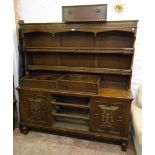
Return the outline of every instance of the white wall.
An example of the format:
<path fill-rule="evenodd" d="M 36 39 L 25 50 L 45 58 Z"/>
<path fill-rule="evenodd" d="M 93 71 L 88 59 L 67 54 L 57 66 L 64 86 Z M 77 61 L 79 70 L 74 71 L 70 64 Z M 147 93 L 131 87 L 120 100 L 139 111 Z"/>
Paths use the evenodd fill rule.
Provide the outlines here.
<path fill-rule="evenodd" d="M 70 0 L 41 0 L 19 0 L 18 9 L 18 11 L 20 18 L 26 22 L 61 22 L 62 18 L 61 7 L 67 5 L 75 5 L 96 4 L 108 4 L 108 9 L 107 20 L 139 20 L 136 44 L 135 56 L 134 58 L 133 71 L 132 84 L 131 86 L 133 94 L 135 97 L 138 86 L 141 82 L 142 70 L 142 54 L 143 52 L 142 37 L 143 13 L 144 12 L 139 1 L 131 0 L 80 0 L 76 1 Z M 113 8 L 115 4 L 119 1 L 123 3 L 125 8 L 124 12 L 119 14 L 114 12 Z"/>
<path fill-rule="evenodd" d="M 14 82 L 14 86 L 16 89 L 19 85 L 19 60 L 18 45 L 17 36 L 16 27 L 15 20 L 12 22 L 14 22 L 13 25 L 13 68 Z M 19 111 L 19 105 L 18 107 L 19 103 L 18 105 L 19 100 L 18 96 L 18 92 L 15 88 L 15 94 L 17 102 L 16 101 L 17 107 L 17 111 Z M 14 20 L 15 18 L 15 14 L 13 14 Z"/>
<path fill-rule="evenodd" d="M 80 0 L 76 1 L 70 0 L 62 0 L 64 1 L 56 0 L 20 0 L 18 8 L 20 17 L 26 21 L 24 22 L 61 22 L 62 20 L 61 15 L 62 15 L 61 11 L 61 7 L 67 5 L 75 5 L 94 4 L 108 4 L 108 20 L 121 20 L 134 19 L 138 19 L 141 12 L 137 11 L 139 3 L 135 2 L 135 0 L 90 0 Z M 125 9 L 123 13 L 119 14 L 118 14 L 113 11 L 113 6 L 120 1 L 124 4 Z"/>

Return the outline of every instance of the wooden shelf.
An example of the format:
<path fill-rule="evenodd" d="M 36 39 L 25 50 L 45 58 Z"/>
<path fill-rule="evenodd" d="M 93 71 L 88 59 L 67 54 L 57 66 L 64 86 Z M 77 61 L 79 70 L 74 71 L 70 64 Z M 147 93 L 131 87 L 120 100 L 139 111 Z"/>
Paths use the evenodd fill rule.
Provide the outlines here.
<path fill-rule="evenodd" d="M 81 131 L 87 131 L 88 133 L 89 129 L 89 126 L 88 125 L 80 124 L 71 123 L 65 122 L 61 122 L 55 121 L 54 125 L 53 123 L 53 128 L 55 128 L 62 129 L 60 128 L 72 130 L 78 131 L 76 130 Z"/>
<path fill-rule="evenodd" d="M 79 108 L 84 109 L 89 109 L 91 107 L 84 105 L 74 104 L 68 103 L 56 102 L 52 102 L 53 105 L 55 105 L 67 107 Z"/>
<path fill-rule="evenodd" d="M 111 88 L 100 88 L 99 91 L 99 96 L 108 97 L 118 98 L 129 99 L 133 99 L 133 98 L 132 94 L 130 90 L 123 89 Z"/>
<path fill-rule="evenodd" d="M 90 53 L 88 54 L 93 53 L 91 54 L 100 53 L 112 53 L 116 54 L 114 53 L 127 54 L 133 54 L 134 52 L 134 48 L 100 48 L 96 47 L 92 48 L 88 47 L 73 47 L 75 48 L 71 47 L 25 47 L 24 50 L 26 52 L 51 52 L 51 53 L 55 52 L 70 53 Z"/>
<path fill-rule="evenodd" d="M 60 71 L 75 72 L 91 73 L 97 73 L 101 74 L 99 73 L 112 74 L 128 75 L 131 75 L 131 70 L 120 69 L 104 68 L 97 68 L 81 67 L 77 67 L 61 66 L 53 66 L 37 65 L 26 65 L 26 69 L 31 70 L 41 70 L 56 71 Z"/>
<path fill-rule="evenodd" d="M 71 111 L 69 114 L 63 113 L 59 113 L 53 112 L 52 114 L 53 116 L 62 117 L 69 118 L 78 119 L 85 120 L 89 120 L 89 117 L 87 116 L 85 116 L 79 113 L 80 114 L 73 114 L 75 113 L 71 114 Z"/>

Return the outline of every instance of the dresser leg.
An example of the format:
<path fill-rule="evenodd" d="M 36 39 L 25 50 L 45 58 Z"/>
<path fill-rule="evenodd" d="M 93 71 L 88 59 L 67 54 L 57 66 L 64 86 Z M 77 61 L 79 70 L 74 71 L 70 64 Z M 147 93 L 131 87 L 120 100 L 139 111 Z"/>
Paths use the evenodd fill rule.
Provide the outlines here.
<path fill-rule="evenodd" d="M 27 133 L 28 135 L 28 128 L 24 125 L 20 125 L 19 130 L 20 128 L 20 132 L 26 135 Z"/>
<path fill-rule="evenodd" d="M 122 151 L 126 151 L 127 147 L 127 143 L 128 145 L 127 141 L 122 141 L 121 144 L 121 149 Z"/>

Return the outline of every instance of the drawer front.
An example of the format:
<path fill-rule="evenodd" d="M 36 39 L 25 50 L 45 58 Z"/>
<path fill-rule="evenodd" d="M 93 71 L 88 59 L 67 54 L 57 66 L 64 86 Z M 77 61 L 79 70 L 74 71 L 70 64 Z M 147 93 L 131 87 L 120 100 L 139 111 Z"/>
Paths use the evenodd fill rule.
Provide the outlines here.
<path fill-rule="evenodd" d="M 129 104 L 126 104 L 122 102 L 113 100 L 114 101 L 98 100 L 93 100 L 92 102 L 91 100 L 90 118 L 90 130 L 93 132 L 97 132 L 110 135 L 123 136 L 125 136 L 125 138 L 128 134 L 129 123 L 130 113 Z"/>
<path fill-rule="evenodd" d="M 23 87 L 39 88 L 54 89 L 58 88 L 57 87 L 57 82 L 56 81 L 52 81 L 38 80 L 24 79 L 23 78 L 20 82 L 20 86 Z"/>
<path fill-rule="evenodd" d="M 82 21 L 106 21 L 107 15 L 107 5 L 105 4 L 101 5 L 91 5 L 75 6 L 64 6 L 62 7 L 63 21 L 65 22 Z"/>
<path fill-rule="evenodd" d="M 58 82 L 58 89 L 66 91 L 74 91 L 81 92 L 92 93 L 97 94 L 98 92 L 98 85 L 94 83 L 83 83 L 79 82 L 65 81 L 62 81 Z"/>
<path fill-rule="evenodd" d="M 49 125 L 52 121 L 50 119 L 50 106 L 47 95 L 45 93 L 30 91 L 20 91 L 19 95 L 20 99 L 20 111 L 21 121 L 26 123 L 30 123 L 36 125 L 40 124 Z"/>

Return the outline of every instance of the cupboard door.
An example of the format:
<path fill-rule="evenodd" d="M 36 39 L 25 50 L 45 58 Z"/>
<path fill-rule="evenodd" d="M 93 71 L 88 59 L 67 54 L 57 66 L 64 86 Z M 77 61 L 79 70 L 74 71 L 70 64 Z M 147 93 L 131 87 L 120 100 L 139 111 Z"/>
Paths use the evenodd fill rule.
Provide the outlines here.
<path fill-rule="evenodd" d="M 50 116 L 49 112 L 50 107 L 48 102 L 48 98 L 46 94 L 39 92 L 25 91 L 27 92 L 24 92 L 20 93 L 20 105 L 21 117 L 21 121 L 29 123 L 38 124 L 50 124 Z"/>
<path fill-rule="evenodd" d="M 94 101 L 91 103 L 90 118 L 90 130 L 94 132 L 98 132 L 106 134 L 115 135 L 120 136 L 121 135 L 121 131 L 123 126 L 122 127 L 123 121 L 123 117 L 121 112 L 122 110 L 122 103 L 110 102 L 102 101 Z"/>

